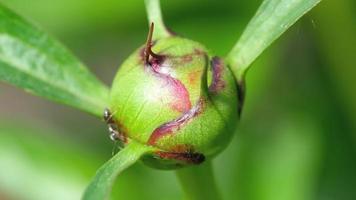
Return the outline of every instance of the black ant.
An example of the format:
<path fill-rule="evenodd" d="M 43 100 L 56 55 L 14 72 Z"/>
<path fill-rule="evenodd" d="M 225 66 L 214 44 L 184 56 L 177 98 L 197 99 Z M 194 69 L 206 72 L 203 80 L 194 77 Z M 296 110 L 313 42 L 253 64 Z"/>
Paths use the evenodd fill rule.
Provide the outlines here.
<path fill-rule="evenodd" d="M 112 117 L 112 115 L 111 111 L 107 108 L 104 109 L 103 118 L 107 124 L 110 135 L 110 139 L 113 141 L 120 141 L 125 142 L 126 140 L 125 136 L 122 134 L 121 134 L 115 121 Z"/>

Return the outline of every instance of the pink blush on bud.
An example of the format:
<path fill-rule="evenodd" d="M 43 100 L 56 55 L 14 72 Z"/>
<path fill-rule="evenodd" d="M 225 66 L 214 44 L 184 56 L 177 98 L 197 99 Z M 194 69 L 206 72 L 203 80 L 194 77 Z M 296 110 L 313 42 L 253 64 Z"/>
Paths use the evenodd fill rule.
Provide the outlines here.
<path fill-rule="evenodd" d="M 146 68 L 155 76 L 160 79 L 163 83 L 161 90 L 168 89 L 169 93 L 168 92 L 169 97 L 161 97 L 164 98 L 169 98 L 171 99 L 169 104 L 171 108 L 175 111 L 182 113 L 183 113 L 189 110 L 192 106 L 190 100 L 189 93 L 185 86 L 184 85 L 180 80 L 174 78 L 170 72 L 169 66 L 161 65 L 163 64 L 158 62 L 154 62 L 149 65 L 145 65 Z"/>
<path fill-rule="evenodd" d="M 189 94 L 187 90 L 183 84 L 178 80 L 174 79 L 170 80 L 171 84 L 169 85 L 172 87 L 171 90 L 173 98 L 171 103 L 170 104 L 171 108 L 174 110 L 182 113 L 188 111 L 191 107 L 192 106 L 189 98 Z"/>

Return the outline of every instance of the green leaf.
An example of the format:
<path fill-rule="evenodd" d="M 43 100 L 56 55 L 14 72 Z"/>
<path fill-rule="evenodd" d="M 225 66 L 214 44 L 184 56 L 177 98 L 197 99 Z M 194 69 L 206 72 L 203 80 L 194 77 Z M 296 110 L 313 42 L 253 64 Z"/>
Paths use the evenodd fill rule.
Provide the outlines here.
<path fill-rule="evenodd" d="M 136 141 L 131 141 L 131 142 L 98 170 L 95 176 L 90 184 L 87 188 L 82 199 L 85 200 L 103 200 L 108 199 L 113 185 L 118 174 L 133 164 L 144 154 L 151 151 L 152 147 L 147 146 L 134 142 Z"/>
<path fill-rule="evenodd" d="M 76 58 L 64 47 L 58 42 L 42 31 L 36 28 L 8 9 L 0 4 L 0 79 L 23 89 L 33 94 L 40 96 L 68 105 L 78 108 L 98 116 L 100 116 L 108 100 L 108 88 L 102 83 Z"/>
<path fill-rule="evenodd" d="M 306 13 L 318 3 L 322 0 L 264 0 L 257 12 L 248 25 L 241 37 L 227 56 L 227 61 L 231 68 L 237 80 L 242 80 L 248 68 L 255 59 L 275 40 L 293 24 L 302 16 Z"/>
<path fill-rule="evenodd" d="M 171 35 L 165 26 L 162 17 L 160 5 L 160 1 L 158 0 L 145 0 L 146 9 L 149 23 L 150 26 L 152 22 L 153 24 L 154 22 L 155 28 L 153 34 L 153 38 L 155 39 L 165 37 L 167 37 Z"/>
<path fill-rule="evenodd" d="M 0 191 L 2 199 L 8 197 L 10 199 L 33 200 L 79 200 L 89 180 L 92 173 L 100 162 L 101 158 L 74 142 L 69 141 L 62 137 L 64 133 L 55 131 L 47 127 L 35 128 L 32 121 L 30 126 L 27 121 L 21 124 L 14 122 L 8 122 L 2 118 L 0 121 Z"/>

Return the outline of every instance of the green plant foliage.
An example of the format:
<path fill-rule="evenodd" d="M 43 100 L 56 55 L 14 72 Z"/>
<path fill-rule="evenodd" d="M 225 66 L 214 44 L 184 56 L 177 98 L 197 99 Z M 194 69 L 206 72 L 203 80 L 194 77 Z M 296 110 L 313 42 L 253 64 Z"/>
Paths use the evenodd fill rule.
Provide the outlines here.
<path fill-rule="evenodd" d="M 150 104 L 151 100 L 162 94 L 167 85 L 166 81 L 164 85 L 155 84 L 151 85 L 155 79 L 151 80 L 147 74 L 147 70 L 143 70 L 148 63 L 148 56 L 146 61 L 142 55 L 142 51 L 147 56 L 149 51 L 142 46 L 141 50 L 137 50 L 120 69 L 114 81 L 110 103 L 110 108 L 113 112 L 112 116 L 119 129 L 118 132 L 122 132 L 130 138 L 145 143 L 154 128 L 168 120 L 166 119 L 154 125 L 150 120 L 155 119 L 155 116 L 172 118 L 173 112 L 165 111 L 162 107 L 165 103 L 162 99 L 169 100 L 175 96 L 168 93 L 162 98 L 152 102 L 158 101 L 158 104 Z M 236 74 L 236 63 L 232 55 L 238 57 L 244 54 L 255 55 L 249 58 L 251 62 L 271 43 L 299 18 L 319 2 L 317 1 L 311 4 L 305 1 L 265 1 L 248 27 L 244 34 L 248 33 L 250 41 L 257 41 L 261 38 L 266 45 L 259 45 L 255 43 L 253 48 L 248 48 L 251 44 L 247 42 L 238 43 L 237 48 L 247 49 L 243 52 L 238 51 L 234 48 L 229 55 L 228 60 L 238 80 L 241 76 Z M 87 190 L 84 199 L 106 199 L 116 177 L 122 170 L 134 162 L 128 162 L 129 157 L 125 159 L 126 149 L 133 143 L 129 143 L 128 147 L 124 147 L 123 154 L 119 153 L 116 157 L 115 161 L 105 164 L 98 172 L 96 176 Z M 175 58 L 181 56 L 179 53 L 185 52 L 189 47 L 188 43 L 180 47 L 184 42 L 180 39 L 176 44 L 169 48 L 164 45 L 170 46 L 170 42 L 174 36 L 170 36 L 165 27 L 161 15 L 158 0 L 146 0 L 148 19 L 158 23 L 158 34 L 155 35 L 156 41 L 153 51 L 163 55 L 168 55 Z M 203 131 L 206 135 L 202 137 L 196 133 L 199 127 L 209 127 L 206 122 L 215 121 L 214 126 L 218 126 L 219 122 L 215 120 L 204 118 L 203 123 L 196 119 L 191 123 L 198 122 L 198 127 L 193 126 L 191 138 L 181 133 L 184 142 L 174 140 L 173 137 L 167 137 L 167 145 L 162 148 L 173 153 L 178 154 L 175 150 L 170 150 L 167 146 L 172 148 L 175 145 L 182 145 L 187 144 L 201 150 L 200 145 L 191 145 L 191 143 L 198 144 L 206 144 L 202 141 L 210 141 L 211 135 L 209 131 L 216 133 L 220 132 L 211 128 L 207 131 Z M 178 173 L 183 185 L 191 182 L 189 178 L 192 173 L 192 169 Z M 219 141 L 203 151 L 204 155 L 224 142 Z M 193 199 L 197 199 L 197 195 L 191 190 L 186 190 L 186 196 L 192 196 Z M 237 122 L 237 117 L 230 117 L 228 124 L 233 124 Z M 135 154 L 136 152 L 132 150 L 132 155 L 138 155 L 134 157 L 137 161 L 144 152 Z M 165 48 L 178 54 L 173 56 L 165 51 Z M 211 176 L 211 171 L 204 171 L 208 174 L 201 173 L 200 176 Z M 270 28 L 278 25 L 281 27 L 272 32 Z M 182 99 L 173 99 L 173 102 L 183 103 Z M 231 111 L 234 106 L 229 104 L 226 109 Z M 164 44 L 162 50 L 157 47 L 162 42 Z M 146 48 L 151 48 L 150 37 Z M 265 17 L 271 15 L 271 21 L 265 20 Z M 260 27 L 266 36 L 260 37 L 261 32 Z M 142 149 L 146 149 L 142 144 L 138 144 Z M 233 130 L 225 131 L 221 132 L 231 133 Z M 196 187 L 193 191 L 198 191 L 200 187 Z M 154 127 L 148 127 L 145 123 L 152 125 Z M 178 46 L 179 51 L 173 51 Z M 180 77 L 179 72 L 174 75 Z M 242 35 L 243 42 L 246 36 Z M 132 132 L 139 135 L 131 135 Z M 276 11 L 281 13 L 277 16 Z M 195 63 L 193 66 L 200 66 Z M 188 74 L 185 70 L 183 74 Z M 154 112 L 164 112 L 158 114 Z M 179 66 L 184 69 L 182 64 Z M 224 136 L 225 140 L 229 137 Z M 267 21 L 266 24 L 261 23 Z M 192 49 L 200 49 L 196 47 Z M 168 63 L 176 63 L 172 61 Z M 197 175 L 196 179 L 200 179 Z M 147 128 L 142 129 L 142 126 Z M 134 127 L 138 129 L 131 129 Z M 228 97 L 229 100 L 233 99 Z"/>
<path fill-rule="evenodd" d="M 92 114 L 100 116 L 106 104 L 108 96 L 108 89 L 79 61 L 62 45 L 42 31 L 34 27 L 23 19 L 15 14 L 5 7 L 0 5 L 0 80 L 5 81 L 36 95 L 40 96 L 81 109 Z"/>
<path fill-rule="evenodd" d="M 108 105 L 108 88 L 99 81 L 88 69 L 60 44 L 42 31 L 34 27 L 5 7 L 0 6 L 0 80 L 4 81 L 24 89 L 29 92 L 85 111 L 100 117 L 104 108 Z M 242 80 L 250 64 L 276 39 L 294 23 L 321 0 L 265 0 L 226 59 L 238 81 Z M 295 193 L 302 184 L 299 180 L 299 168 L 303 173 L 304 166 L 299 166 L 304 155 L 311 155 L 309 160 L 314 160 L 313 154 L 308 154 L 308 149 L 318 143 L 304 143 L 303 136 L 297 138 L 292 136 L 296 131 L 284 136 L 280 140 L 276 140 L 278 144 L 293 143 L 299 142 L 301 146 L 285 145 L 276 145 L 272 142 L 268 147 L 270 151 L 262 149 L 268 155 L 274 159 L 265 158 L 260 160 L 256 174 L 262 177 L 262 182 L 256 182 L 257 188 L 262 188 L 254 197 L 259 198 L 259 194 L 267 199 L 275 197 L 273 193 L 279 189 L 269 185 L 268 179 L 280 176 L 280 172 L 287 174 L 296 173 L 294 184 L 283 184 L 291 179 L 283 177 L 279 180 L 285 187 L 285 193 L 281 193 L 281 199 L 290 196 L 299 197 Z M 99 200 L 108 199 L 117 175 L 140 159 L 145 153 L 152 154 L 155 149 L 148 145 L 139 144 L 130 139 L 130 142 L 110 160 L 100 168 L 84 194 L 83 200 Z M 39 179 L 43 185 L 50 180 L 50 175 L 57 179 L 56 171 L 43 172 L 46 178 L 42 178 L 34 164 L 28 160 L 20 158 L 22 154 L 18 154 L 11 148 L 7 148 L 7 140 L 0 141 L 4 141 L 0 153 L 0 177 L 1 189 L 10 188 L 14 194 L 22 185 L 6 173 L 5 169 L 14 166 L 26 166 L 21 168 L 12 168 L 12 174 L 18 174 L 17 180 L 24 178 L 28 180 Z M 192 199 L 216 199 L 220 196 L 216 188 L 209 161 L 201 166 L 179 170 L 177 174 L 185 192 L 185 197 Z M 172 36 L 165 26 L 161 14 L 159 0 L 145 0 L 149 22 L 154 22 L 157 30 L 154 32 L 153 39 L 159 39 Z M 62 182 L 54 182 L 41 199 L 47 199 L 53 188 L 58 187 L 73 188 L 72 192 L 69 188 L 64 195 L 57 198 L 67 199 L 71 196 L 78 197 L 78 190 L 82 189 L 82 180 L 70 183 Z M 200 139 L 193 136 L 183 138 L 184 143 L 210 139 L 207 137 Z M 286 166 L 291 163 L 296 167 L 282 171 L 275 168 L 274 163 L 281 166 Z M 128 87 L 120 82 L 122 90 L 115 95 L 119 100 Z M 205 118 L 204 123 L 217 124 L 215 119 Z M 303 154 L 296 154 L 295 159 L 287 156 L 293 155 L 294 148 Z M 29 187 L 27 192 L 32 194 L 38 190 L 34 187 Z M 126 81 L 129 85 L 140 85 L 130 79 Z M 146 115 L 141 125 L 150 120 L 150 115 Z M 30 175 L 20 174 L 28 168 Z M 35 153 L 41 156 L 44 148 Z M 125 113 L 127 117 L 135 117 L 130 113 Z M 201 122 L 189 132 L 193 133 Z M 227 106 L 223 109 L 229 110 L 234 106 Z M 52 192 L 62 194 L 59 189 Z M 145 80 L 144 74 L 139 80 Z M 165 111 L 165 115 L 170 115 L 169 111 Z M 136 133 L 142 135 L 142 131 L 136 131 Z M 305 169 L 305 174 L 312 173 Z M 294 129 L 287 126 L 288 131 Z M 168 138 L 168 142 L 176 143 Z M 261 146 L 266 142 L 261 140 Z M 297 188 L 297 190 L 287 190 L 292 188 Z M 136 99 L 143 99 L 139 95 Z M 225 131 L 227 135 L 232 132 Z M 227 141 L 231 139 L 224 136 Z M 266 193 L 263 189 L 269 190 Z M 269 161 L 274 161 L 272 165 Z"/>
<path fill-rule="evenodd" d="M 83 200 L 103 200 L 108 199 L 113 185 L 116 179 L 117 175 L 128 167 L 135 163 L 142 155 L 152 150 L 152 148 L 133 141 L 130 143 L 106 163 L 98 170 L 96 175 L 91 183 L 87 188 L 83 197 Z"/>
<path fill-rule="evenodd" d="M 0 184 L 1 192 L 5 192 L 11 199 L 32 200 L 46 200 L 50 199 L 57 200 L 75 200 L 79 199 L 90 177 L 92 172 L 98 164 L 100 159 L 86 151 L 77 147 L 74 143 L 64 139 L 50 129 L 38 129 L 24 124 L 20 127 L 12 123 L 5 123 L 1 119 L 0 128 Z M 49 131 L 52 135 L 48 135 Z"/>
<path fill-rule="evenodd" d="M 247 69 L 256 58 L 275 40 L 292 25 L 318 3 L 322 0 L 265 0 L 259 8 L 255 15 L 249 23 L 242 35 L 227 57 L 227 61 L 231 66 L 233 72 L 238 80 L 243 78 Z"/>

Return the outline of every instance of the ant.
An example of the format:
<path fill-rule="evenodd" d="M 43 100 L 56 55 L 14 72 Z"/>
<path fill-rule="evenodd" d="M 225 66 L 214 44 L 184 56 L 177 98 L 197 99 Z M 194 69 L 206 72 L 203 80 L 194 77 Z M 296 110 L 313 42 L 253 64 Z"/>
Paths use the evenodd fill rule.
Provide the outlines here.
<path fill-rule="evenodd" d="M 110 139 L 113 141 L 120 141 L 125 142 L 126 140 L 125 136 L 121 133 L 120 132 L 117 125 L 115 121 L 112 117 L 112 115 L 111 111 L 107 108 L 104 109 L 103 118 L 107 124 L 109 133 L 110 133 Z"/>

